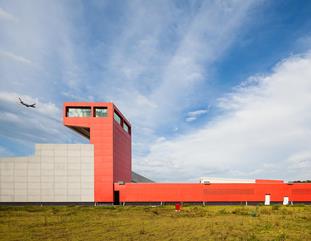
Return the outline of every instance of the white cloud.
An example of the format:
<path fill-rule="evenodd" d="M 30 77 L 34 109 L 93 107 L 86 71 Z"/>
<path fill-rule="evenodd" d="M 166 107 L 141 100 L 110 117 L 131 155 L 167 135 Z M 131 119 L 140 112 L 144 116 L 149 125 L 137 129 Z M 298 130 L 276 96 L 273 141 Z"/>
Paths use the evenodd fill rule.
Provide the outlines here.
<path fill-rule="evenodd" d="M 211 176 L 256 178 L 310 179 L 311 159 L 310 153 L 311 135 L 311 54 L 304 56 L 291 57 L 278 64 L 270 75 L 253 77 L 257 80 L 252 82 L 253 84 L 242 85 L 230 94 L 219 100 L 219 107 L 223 109 L 224 114 L 209 122 L 205 127 L 191 133 L 169 140 L 154 143 L 149 154 L 144 158 L 138 160 L 137 169 L 144 172 L 152 178 L 157 178 L 161 180 L 192 180 L 201 176 Z"/>
<path fill-rule="evenodd" d="M 0 8 L 0 20 L 3 19 L 9 21 L 17 22 L 18 20 L 15 16 L 4 10 L 5 9 Z"/>
<path fill-rule="evenodd" d="M 5 92 L 1 91 L 0 94 L 0 101 L 1 101 L 3 105 L 9 105 L 13 107 L 13 105 L 20 107 L 19 98 L 20 98 L 27 103 L 31 104 L 36 103 L 36 108 L 32 110 L 34 111 L 50 118 L 53 119 L 61 114 L 61 113 L 60 109 L 56 107 L 54 103 L 48 102 L 49 103 L 39 101 L 38 98 L 34 98 L 30 96 L 26 95 L 19 94 L 14 92 Z M 16 112 L 16 108 L 12 108 L 12 112 Z"/>
<path fill-rule="evenodd" d="M 201 110 L 192 111 L 187 113 L 186 121 L 189 122 L 196 120 L 198 118 L 203 115 L 207 113 L 209 111 L 206 109 L 199 109 Z"/>
<path fill-rule="evenodd" d="M 191 117 L 194 117 L 202 115 L 207 113 L 209 111 L 206 109 L 202 109 L 198 110 L 189 112 L 188 113 L 187 115 Z"/>
<path fill-rule="evenodd" d="M 17 16 L 19 20 L 17 24 L 7 24 L 3 26 L 2 48 L 1 58 L 7 58 L 0 63 L 1 78 L 0 89 L 4 91 L 23 93 L 30 96 L 36 96 L 42 101 L 47 102 L 52 101 L 60 105 L 64 99 L 77 100 L 114 101 L 132 122 L 136 142 L 150 143 L 157 138 L 157 131 L 166 126 L 172 130 L 176 127 L 176 121 L 184 117 L 184 110 L 189 108 L 196 100 L 192 94 L 199 89 L 205 78 L 205 69 L 222 55 L 230 45 L 243 25 L 249 9 L 253 7 L 253 2 L 236 1 L 231 3 L 213 2 L 183 4 L 161 1 L 150 2 L 138 1 L 126 2 L 117 8 L 121 13 L 113 24 L 107 24 L 106 5 L 100 7 L 103 14 L 96 15 L 97 22 L 84 21 L 86 12 L 81 2 L 77 2 L 73 8 L 71 4 L 58 0 L 46 3 L 31 0 L 26 2 L 8 1 L 2 7 Z M 36 68 L 28 68 L 26 64 L 35 63 Z M 147 144 L 142 152 L 148 151 Z M 135 149 L 135 153 L 142 151 Z"/>
<path fill-rule="evenodd" d="M 12 154 L 9 150 L 1 146 L 0 147 L 0 157 L 11 156 Z"/>
<path fill-rule="evenodd" d="M 228 3 L 219 1 L 198 2 L 180 7 L 166 1 L 160 2 L 153 2 L 130 1 L 127 11 L 126 28 L 120 34 L 110 50 L 109 59 L 102 64 L 108 71 L 103 72 L 103 78 L 113 78 L 108 89 L 106 81 L 102 81 L 102 85 L 94 91 L 99 96 L 103 96 L 103 89 L 109 96 L 123 110 L 127 110 L 125 114 L 135 122 L 135 126 L 139 128 L 145 127 L 157 129 L 164 125 L 172 125 L 183 115 L 183 111 L 198 101 L 194 93 L 202 87 L 203 81 L 207 81 L 206 71 L 211 64 L 222 56 L 229 46 L 233 43 L 245 21 L 248 11 L 255 6 L 254 1 L 236 1 Z M 133 108 L 138 103 L 140 108 Z"/>
<path fill-rule="evenodd" d="M 16 148 L 28 148 L 33 149 L 35 143 L 67 143 L 79 141 L 83 141 L 83 139 L 72 131 L 62 125 L 62 110 L 53 103 L 49 102 L 43 102 L 30 96 L 20 94 L 13 92 L 0 92 L 0 122 L 1 130 L 0 134 L 3 144 L 8 141 L 8 147 L 2 146 L 1 149 L 6 149 L 11 148 L 17 151 Z M 18 97 L 21 97 L 26 103 L 36 103 L 36 108 L 27 108 L 19 103 Z M 14 147 L 10 146 L 9 142 L 15 142 Z"/>
<path fill-rule="evenodd" d="M 190 23 L 183 31 L 183 36 L 174 54 L 167 63 L 167 67 L 164 70 L 162 80 L 158 88 L 157 87 L 150 97 L 155 100 L 160 106 L 166 106 L 166 108 L 160 109 L 162 111 L 161 115 L 166 115 L 174 117 L 178 117 L 180 112 L 197 101 L 196 96 L 196 90 L 199 90 L 203 81 L 208 81 L 207 74 L 208 69 L 213 62 L 219 59 L 236 38 L 236 34 L 244 22 L 248 11 L 254 6 L 252 1 L 245 3 L 245 1 L 239 1 L 227 3 L 223 2 L 214 2 L 210 1 L 202 4 Z M 172 118 L 172 122 L 177 120 L 177 118 Z M 156 111 L 154 114 L 159 115 Z M 163 120 L 167 123 L 167 119 Z"/>
<path fill-rule="evenodd" d="M 15 54 L 10 52 L 4 51 L 0 51 L 0 58 L 3 58 L 16 61 L 22 63 L 31 65 L 32 63 L 32 61 L 26 58 Z"/>
<path fill-rule="evenodd" d="M 174 129 L 179 127 L 176 123 L 185 118 L 184 113 L 202 100 L 197 94 L 205 89 L 209 81 L 207 73 L 212 65 L 219 60 L 244 29 L 247 24 L 250 11 L 257 6 L 256 1 L 234 1 L 229 3 L 219 1 L 195 2 L 190 4 L 174 3 L 163 1 L 150 2 L 138 1 L 131 1 L 126 3 L 126 13 L 122 22 L 127 22 L 121 28 L 108 49 L 106 41 L 96 47 L 96 55 L 102 69 L 99 81 L 95 83 L 92 92 L 97 99 L 105 98 L 114 102 L 131 122 L 133 126 L 133 141 L 147 143 L 144 147 L 135 147 L 132 154 L 136 157 L 149 151 L 149 145 L 166 129 L 176 133 Z M 148 135 L 142 132 L 146 129 L 152 129 L 153 133 Z"/>
<path fill-rule="evenodd" d="M 76 39 L 80 39 L 80 33 L 76 32 L 77 27 L 74 24 L 75 17 L 80 14 L 80 2 L 75 3 L 75 9 L 68 3 L 56 0 L 51 2 L 40 2 L 33 0 L 26 1 L 7 1 L 2 4 L 5 11 L 12 12 L 18 17 L 19 21 L 14 24 L 1 24 L 0 73 L 1 71 L 0 89 L 7 91 L 14 91 L 40 97 L 42 99 L 55 100 L 56 95 L 62 91 L 76 88 L 80 83 L 84 76 L 82 74 L 85 60 L 84 56 L 80 56 L 82 51 L 81 48 L 76 48 Z M 29 68 L 31 66 L 36 68 Z"/>
<path fill-rule="evenodd" d="M 186 120 L 186 122 L 191 122 L 196 120 L 198 118 L 196 117 L 188 117 L 184 120 Z"/>

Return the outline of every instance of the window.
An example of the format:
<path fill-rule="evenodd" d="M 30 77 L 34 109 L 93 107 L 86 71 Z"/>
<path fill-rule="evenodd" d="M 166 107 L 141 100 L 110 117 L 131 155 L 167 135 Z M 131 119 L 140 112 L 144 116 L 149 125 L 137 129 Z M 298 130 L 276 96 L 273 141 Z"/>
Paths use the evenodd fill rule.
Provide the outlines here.
<path fill-rule="evenodd" d="M 121 125 L 121 117 L 119 115 L 119 113 L 118 115 L 115 111 L 114 114 L 114 120 L 117 122 L 119 122 L 117 123 Z"/>
<path fill-rule="evenodd" d="M 90 117 L 91 115 L 91 107 L 68 107 L 67 110 L 67 117 Z"/>
<path fill-rule="evenodd" d="M 125 121 L 123 124 L 123 128 L 128 134 L 129 132 L 129 127 Z"/>
<path fill-rule="evenodd" d="M 107 117 L 108 112 L 107 107 L 95 107 L 95 111 L 94 116 L 97 117 Z"/>

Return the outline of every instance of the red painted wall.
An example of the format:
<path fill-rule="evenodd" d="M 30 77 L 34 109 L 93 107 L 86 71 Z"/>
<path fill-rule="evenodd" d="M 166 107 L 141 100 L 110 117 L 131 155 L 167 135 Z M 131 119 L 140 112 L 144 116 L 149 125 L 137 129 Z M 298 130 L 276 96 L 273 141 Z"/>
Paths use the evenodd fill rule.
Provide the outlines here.
<path fill-rule="evenodd" d="M 129 151 L 131 148 L 131 136 L 123 130 L 121 126 L 114 121 L 113 114 L 116 107 L 111 103 L 101 103 L 79 102 L 68 102 L 64 104 L 64 125 L 71 127 L 85 127 L 90 128 L 90 143 L 94 145 L 94 198 L 95 202 L 113 202 L 113 183 L 116 181 L 131 181 L 131 156 Z M 92 117 L 66 117 L 66 107 L 92 107 Z M 94 107 L 108 107 L 108 113 L 107 117 L 93 117 Z M 130 125 L 130 124 L 119 111 L 119 115 Z"/>
<path fill-rule="evenodd" d="M 244 201 L 263 202 L 266 194 L 271 194 L 271 202 L 282 202 L 285 195 L 288 196 L 290 201 L 311 201 L 311 184 L 281 184 L 283 183 L 269 184 L 211 184 L 207 185 L 201 184 L 193 184 L 181 183 L 177 184 L 167 183 L 128 183 L 124 185 L 115 184 L 115 189 L 120 191 L 120 202 L 179 202 L 177 201 L 185 202 L 246 202 Z"/>
<path fill-rule="evenodd" d="M 256 183 L 267 184 L 281 184 L 285 182 L 282 180 L 278 180 L 264 179 L 256 179 Z"/>
<path fill-rule="evenodd" d="M 124 181 L 125 182 L 131 182 L 131 174 L 132 170 L 131 157 L 131 135 L 125 131 L 121 125 L 115 121 L 113 123 L 113 144 L 114 166 L 114 182 Z M 114 110 L 122 117 L 122 121 L 123 123 L 126 119 L 125 118 L 119 110 L 114 106 Z M 130 131 L 131 134 L 131 128 L 129 131 Z M 128 121 L 127 124 L 129 124 Z"/>

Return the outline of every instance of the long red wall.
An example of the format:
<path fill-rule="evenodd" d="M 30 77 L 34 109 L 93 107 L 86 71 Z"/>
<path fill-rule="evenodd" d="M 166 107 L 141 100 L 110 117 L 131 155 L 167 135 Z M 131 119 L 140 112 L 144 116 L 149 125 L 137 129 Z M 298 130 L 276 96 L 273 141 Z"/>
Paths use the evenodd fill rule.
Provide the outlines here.
<path fill-rule="evenodd" d="M 120 191 L 120 202 L 246 202 L 263 202 L 266 194 L 271 194 L 271 202 L 282 202 L 285 196 L 289 196 L 289 201 L 300 202 L 311 202 L 311 184 L 287 184 L 277 183 L 273 184 L 269 183 L 263 184 L 259 183 L 253 184 L 210 184 L 206 185 L 202 184 L 172 183 L 127 183 L 123 185 L 115 184 L 115 190 Z"/>

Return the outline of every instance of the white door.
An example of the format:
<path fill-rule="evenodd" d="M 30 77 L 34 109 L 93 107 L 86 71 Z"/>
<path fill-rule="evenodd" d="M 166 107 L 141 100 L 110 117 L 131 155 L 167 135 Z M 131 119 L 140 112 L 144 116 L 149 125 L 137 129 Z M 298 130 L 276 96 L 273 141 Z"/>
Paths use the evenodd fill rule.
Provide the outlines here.
<path fill-rule="evenodd" d="M 283 205 L 288 205 L 289 203 L 289 199 L 286 195 L 283 200 Z"/>
<path fill-rule="evenodd" d="M 264 205 L 270 205 L 270 194 L 266 194 L 265 197 L 265 201 Z"/>

